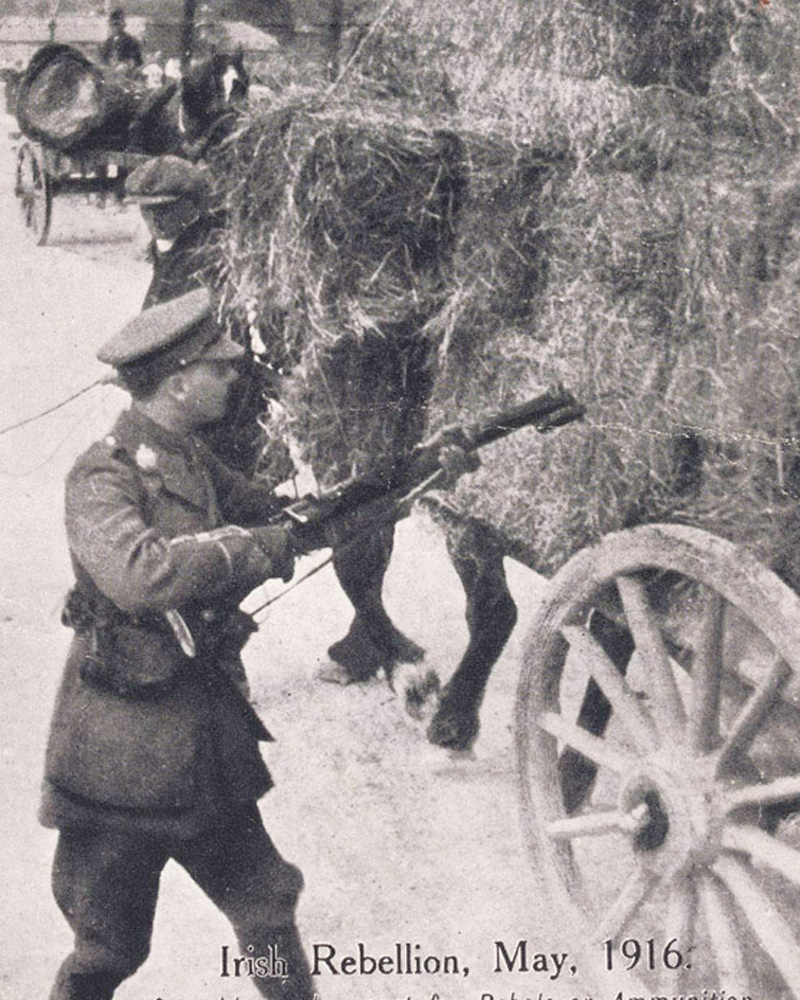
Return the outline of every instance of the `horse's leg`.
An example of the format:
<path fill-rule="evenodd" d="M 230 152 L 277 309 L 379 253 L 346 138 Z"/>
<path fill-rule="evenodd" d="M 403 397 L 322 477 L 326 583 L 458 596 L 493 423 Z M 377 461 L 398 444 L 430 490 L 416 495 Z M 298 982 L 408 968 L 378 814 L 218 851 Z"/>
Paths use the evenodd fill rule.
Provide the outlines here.
<path fill-rule="evenodd" d="M 394 626 L 383 605 L 382 588 L 394 545 L 394 526 L 387 527 L 334 551 L 334 569 L 344 591 L 355 609 L 355 616 L 347 634 L 329 648 L 328 654 L 337 666 L 320 674 L 323 679 L 346 683 L 369 679 L 383 666 L 391 683 L 393 666 L 396 662 L 419 663 L 425 651 Z M 328 381 L 345 387 L 351 379 L 357 379 L 364 399 L 380 415 L 382 406 L 391 401 L 388 412 L 394 414 L 380 435 L 390 454 L 401 455 L 410 451 L 420 439 L 431 385 L 428 341 L 417 339 L 412 325 L 403 322 L 398 328 L 386 329 L 386 337 L 355 345 L 346 344 L 328 357 Z M 346 412 L 348 401 L 346 397 L 342 399 L 342 410 Z"/>
<path fill-rule="evenodd" d="M 321 679 L 344 683 L 363 681 L 375 675 L 382 666 L 390 671 L 394 661 L 417 662 L 424 656 L 424 650 L 398 630 L 387 614 L 382 601 L 382 586 L 392 553 L 395 527 L 391 525 L 352 544 L 334 550 L 333 564 L 338 580 L 354 608 L 355 616 L 346 635 L 329 648 L 328 654 L 338 667 L 320 673 Z"/>
<path fill-rule="evenodd" d="M 568 813 L 574 812 L 584 801 L 590 792 L 597 772 L 597 765 L 568 746 L 559 757 L 558 768 L 565 808 Z M 621 675 L 625 674 L 634 649 L 634 642 L 628 629 L 614 622 L 601 612 L 594 610 L 590 616 L 589 631 L 614 664 Z M 596 736 L 603 736 L 611 715 L 611 705 L 592 677 L 588 683 L 578 715 L 577 725 Z"/>
<path fill-rule="evenodd" d="M 466 592 L 467 603 L 466 616 L 469 633 L 469 644 L 457 669 L 443 690 L 439 706 L 428 728 L 428 737 L 432 743 L 451 749 L 466 750 L 472 746 L 479 732 L 479 710 L 490 674 L 517 620 L 517 609 L 508 589 L 503 563 L 504 552 L 498 536 L 487 526 L 472 520 L 451 524 L 447 532 L 448 551 Z"/>

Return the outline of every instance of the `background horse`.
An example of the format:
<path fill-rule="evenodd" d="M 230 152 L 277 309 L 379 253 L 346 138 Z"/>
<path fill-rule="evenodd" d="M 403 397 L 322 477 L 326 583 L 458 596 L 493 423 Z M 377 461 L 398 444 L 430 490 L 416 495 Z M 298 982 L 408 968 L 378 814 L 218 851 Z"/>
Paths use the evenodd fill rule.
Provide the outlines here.
<path fill-rule="evenodd" d="M 230 54 L 217 52 L 188 68 L 179 82 L 171 80 L 147 96 L 138 110 L 130 128 L 130 149 L 151 155 L 174 154 L 197 160 L 204 158 L 212 147 L 223 141 L 235 128 L 239 115 L 247 100 L 249 85 L 249 76 L 245 67 L 242 49 Z"/>

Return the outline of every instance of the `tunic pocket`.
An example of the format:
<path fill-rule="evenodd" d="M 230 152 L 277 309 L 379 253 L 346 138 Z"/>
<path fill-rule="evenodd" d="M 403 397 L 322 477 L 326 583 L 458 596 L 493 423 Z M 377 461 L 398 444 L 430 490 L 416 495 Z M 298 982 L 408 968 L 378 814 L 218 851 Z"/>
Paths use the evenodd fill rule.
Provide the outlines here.
<path fill-rule="evenodd" d="M 46 777 L 57 787 L 89 801 L 118 808 L 154 810 L 176 810 L 196 806 L 201 789 L 210 779 L 209 707 L 206 693 L 188 675 L 177 679 L 169 691 L 159 699 L 133 699 L 84 682 L 78 672 L 89 645 L 83 637 L 74 642 L 54 713 L 46 761 Z"/>

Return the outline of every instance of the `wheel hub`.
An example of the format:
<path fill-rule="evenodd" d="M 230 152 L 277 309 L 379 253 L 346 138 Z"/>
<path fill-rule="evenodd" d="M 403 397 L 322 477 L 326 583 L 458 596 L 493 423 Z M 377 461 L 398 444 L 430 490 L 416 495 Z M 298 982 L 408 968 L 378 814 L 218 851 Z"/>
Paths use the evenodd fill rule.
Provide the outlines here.
<path fill-rule="evenodd" d="M 689 868 L 696 864 L 709 864 L 719 853 L 722 824 L 722 812 L 718 806 L 713 777 L 707 769 L 694 762 L 680 759 L 672 761 L 670 766 L 654 763 L 647 765 L 625 781 L 620 796 L 620 811 L 640 817 L 632 839 L 633 847 L 643 862 L 676 870 Z"/>

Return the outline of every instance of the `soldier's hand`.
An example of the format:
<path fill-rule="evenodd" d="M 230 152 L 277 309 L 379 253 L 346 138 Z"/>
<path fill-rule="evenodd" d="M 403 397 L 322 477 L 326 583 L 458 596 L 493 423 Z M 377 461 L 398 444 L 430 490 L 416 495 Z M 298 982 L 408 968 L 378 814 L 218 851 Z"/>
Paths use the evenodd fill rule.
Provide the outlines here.
<path fill-rule="evenodd" d="M 424 443 L 424 448 L 438 448 L 437 459 L 444 473 L 443 486 L 451 488 L 455 485 L 460 477 L 466 473 L 474 471 L 480 466 L 480 460 L 461 426 L 457 425 L 449 425 L 442 428 Z"/>
<path fill-rule="evenodd" d="M 290 581 L 294 571 L 295 547 L 292 535 L 292 529 L 288 526 L 278 525 L 249 528 L 249 533 L 256 543 L 258 552 L 263 563 L 263 579 L 270 578 L 279 578 L 286 582 Z"/>

